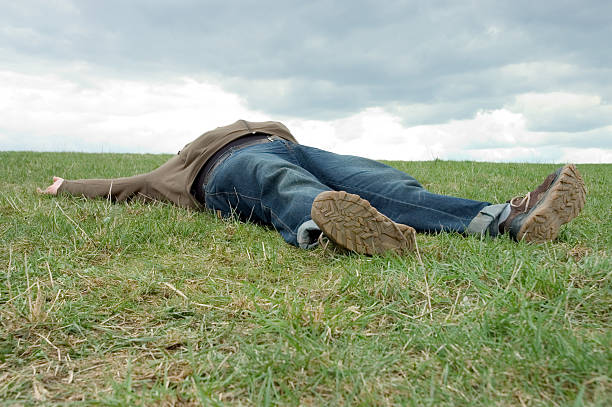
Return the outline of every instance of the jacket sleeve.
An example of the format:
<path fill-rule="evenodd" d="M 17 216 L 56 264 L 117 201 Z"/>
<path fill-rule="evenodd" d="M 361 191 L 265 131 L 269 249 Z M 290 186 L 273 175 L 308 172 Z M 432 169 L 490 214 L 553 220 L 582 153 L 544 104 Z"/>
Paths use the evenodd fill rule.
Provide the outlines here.
<path fill-rule="evenodd" d="M 147 176 L 145 174 L 128 177 L 112 179 L 92 179 L 70 180 L 65 180 L 61 185 L 57 192 L 84 196 L 88 198 L 103 198 L 110 199 L 114 201 L 127 201 L 135 198 L 145 200 L 151 200 L 159 197 L 149 196 L 149 190 Z"/>

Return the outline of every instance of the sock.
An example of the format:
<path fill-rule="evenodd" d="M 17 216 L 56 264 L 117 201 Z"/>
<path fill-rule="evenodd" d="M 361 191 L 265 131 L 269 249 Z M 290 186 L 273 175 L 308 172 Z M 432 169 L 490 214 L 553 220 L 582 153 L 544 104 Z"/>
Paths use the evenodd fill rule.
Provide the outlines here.
<path fill-rule="evenodd" d="M 507 205 L 504 209 L 499 216 L 498 220 L 498 224 L 502 225 L 501 224 L 507 219 L 510 214 L 511 210 L 511 206 L 509 205 Z"/>
<path fill-rule="evenodd" d="M 497 204 L 484 207 L 469 224 L 466 230 L 466 234 L 487 235 L 494 237 L 500 233 L 499 227 L 500 223 L 507 219 L 510 213 L 510 206 L 507 202 L 503 204 Z"/>
<path fill-rule="evenodd" d="M 318 245 L 318 236 L 322 233 L 320 228 L 316 224 L 312 219 L 301 224 L 298 229 L 297 234 L 297 241 L 300 248 L 305 249 L 312 249 Z"/>

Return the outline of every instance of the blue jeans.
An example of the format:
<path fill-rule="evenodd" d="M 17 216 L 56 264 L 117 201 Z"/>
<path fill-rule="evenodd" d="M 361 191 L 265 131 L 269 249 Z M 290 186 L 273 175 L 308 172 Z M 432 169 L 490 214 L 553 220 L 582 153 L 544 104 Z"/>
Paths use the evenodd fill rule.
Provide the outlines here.
<path fill-rule="evenodd" d="M 244 219 L 273 226 L 289 244 L 298 246 L 298 229 L 309 221 L 313 201 L 320 192 L 331 190 L 341 190 L 358 195 L 367 200 L 379 211 L 394 221 L 414 227 L 417 232 L 453 232 L 464 233 L 470 223 L 489 203 L 436 194 L 427 191 L 414 178 L 403 172 L 376 161 L 354 156 L 336 154 L 315 148 L 280 140 L 255 145 L 233 151 L 214 169 L 205 188 L 206 207 L 228 216 L 235 214 Z"/>

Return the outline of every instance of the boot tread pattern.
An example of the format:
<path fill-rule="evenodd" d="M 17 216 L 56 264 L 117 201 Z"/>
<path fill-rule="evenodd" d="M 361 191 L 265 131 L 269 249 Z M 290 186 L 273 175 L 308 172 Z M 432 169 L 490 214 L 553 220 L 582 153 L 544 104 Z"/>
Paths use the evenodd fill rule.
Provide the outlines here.
<path fill-rule="evenodd" d="M 341 191 L 327 191 L 318 195 L 313 204 L 311 214 L 312 218 L 326 235 L 335 243 L 354 252 L 370 255 L 381 254 L 389 250 L 401 253 L 414 250 L 416 244 L 414 229 L 406 225 L 395 223 L 372 207 L 368 201 L 356 195 Z"/>
<path fill-rule="evenodd" d="M 576 217 L 584 207 L 586 200 L 586 189 L 582 178 L 574 165 L 570 164 L 563 167 L 559 175 L 545 195 L 541 200 L 522 222 L 523 223 L 518 232 L 517 239 L 529 242 L 540 242 L 554 240 L 557 236 L 562 225 L 570 221 Z"/>

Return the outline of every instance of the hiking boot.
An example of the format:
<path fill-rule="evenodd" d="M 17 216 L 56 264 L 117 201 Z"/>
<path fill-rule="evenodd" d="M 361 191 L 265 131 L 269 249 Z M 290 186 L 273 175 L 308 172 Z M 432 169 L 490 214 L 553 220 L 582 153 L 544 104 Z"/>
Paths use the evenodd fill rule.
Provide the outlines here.
<path fill-rule="evenodd" d="M 585 202 L 586 190 L 582 178 L 574 165 L 570 164 L 562 167 L 547 177 L 542 184 L 526 195 L 513 198 L 508 201 L 511 206 L 511 211 L 508 217 L 499 227 L 501 233 L 510 233 L 511 237 L 518 241 L 523 240 L 530 242 L 540 242 L 553 240 L 558 236 L 560 226 L 576 217 L 584 206 Z"/>
<path fill-rule="evenodd" d="M 311 217 L 327 237 L 337 245 L 357 253 L 370 255 L 379 254 L 389 251 L 393 251 L 399 254 L 414 250 L 416 246 L 415 231 L 412 227 L 394 222 L 371 206 L 369 202 L 356 195 L 341 191 L 326 191 L 319 194 L 314 200 L 311 210 Z"/>

